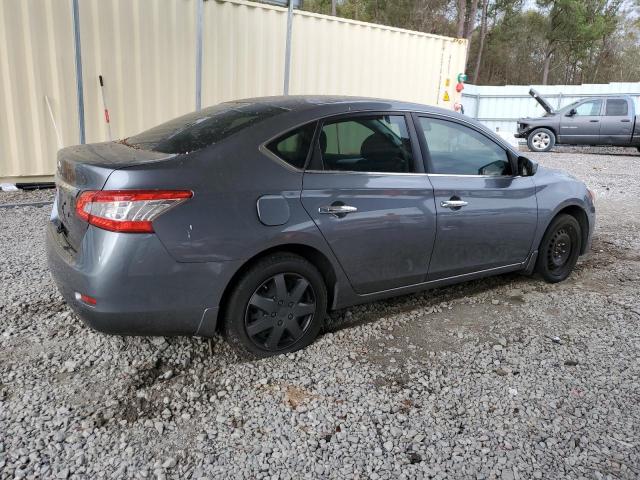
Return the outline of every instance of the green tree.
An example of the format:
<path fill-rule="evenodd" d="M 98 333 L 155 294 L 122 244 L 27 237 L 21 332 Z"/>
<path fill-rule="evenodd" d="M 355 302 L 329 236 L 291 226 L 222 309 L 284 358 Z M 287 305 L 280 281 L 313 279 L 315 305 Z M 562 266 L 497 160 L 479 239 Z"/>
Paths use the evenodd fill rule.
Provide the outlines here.
<path fill-rule="evenodd" d="M 559 55 L 569 62 L 565 69 L 566 76 L 570 71 L 574 76 L 588 58 L 589 52 L 599 40 L 611 34 L 616 26 L 616 15 L 622 0 L 538 0 L 538 5 L 547 12 L 545 30 L 545 56 L 542 74 L 542 83 L 547 85 L 553 55 Z"/>
<path fill-rule="evenodd" d="M 303 7 L 311 11 L 364 21 L 431 33 L 469 39 L 467 70 L 474 83 L 491 85 L 551 83 L 574 84 L 584 82 L 638 81 L 640 77 L 640 23 L 639 0 L 538 0 L 534 7 L 523 0 L 304 0 Z"/>

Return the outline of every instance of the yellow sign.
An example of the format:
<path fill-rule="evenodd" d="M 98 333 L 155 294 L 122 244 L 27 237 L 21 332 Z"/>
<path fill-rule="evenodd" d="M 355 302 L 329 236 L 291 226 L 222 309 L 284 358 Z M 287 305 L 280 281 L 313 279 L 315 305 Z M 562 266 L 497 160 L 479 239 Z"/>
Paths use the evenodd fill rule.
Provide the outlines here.
<path fill-rule="evenodd" d="M 445 82 L 445 86 L 448 87 L 450 86 L 450 80 L 448 77 Z"/>
<path fill-rule="evenodd" d="M 449 96 L 448 91 L 445 91 L 443 98 L 443 100 L 447 102 L 450 101 L 450 97 Z"/>

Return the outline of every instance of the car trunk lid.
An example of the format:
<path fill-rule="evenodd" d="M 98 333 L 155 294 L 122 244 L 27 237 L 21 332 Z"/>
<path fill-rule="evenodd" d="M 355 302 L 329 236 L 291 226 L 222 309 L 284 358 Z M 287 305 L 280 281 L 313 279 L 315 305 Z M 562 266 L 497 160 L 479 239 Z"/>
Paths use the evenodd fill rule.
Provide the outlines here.
<path fill-rule="evenodd" d="M 88 227 L 88 223 L 78 217 L 75 212 L 76 200 L 81 192 L 91 190 L 101 190 L 104 186 L 111 173 L 118 169 L 138 164 L 161 161 L 174 157 L 175 155 L 133 148 L 121 142 L 107 142 L 96 144 L 75 146 L 62 149 L 58 152 L 57 159 L 56 184 L 57 190 L 52 218 L 57 222 L 58 231 L 65 237 L 67 243 L 76 252 Z"/>
<path fill-rule="evenodd" d="M 536 90 L 532 88 L 529 92 L 529 95 L 533 97 L 542 107 L 547 113 L 554 113 L 554 109 L 551 106 Z"/>

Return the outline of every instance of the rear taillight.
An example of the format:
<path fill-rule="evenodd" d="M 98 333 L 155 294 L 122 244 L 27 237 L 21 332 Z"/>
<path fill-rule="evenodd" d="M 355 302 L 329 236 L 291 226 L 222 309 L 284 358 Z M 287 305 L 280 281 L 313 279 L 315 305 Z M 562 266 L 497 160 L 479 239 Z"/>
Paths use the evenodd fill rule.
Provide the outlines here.
<path fill-rule="evenodd" d="M 152 224 L 153 220 L 166 211 L 192 197 L 192 191 L 142 190 L 117 190 L 113 191 L 86 191 L 81 193 L 76 202 L 76 214 L 90 224 L 109 231 L 136 233 L 150 233 L 154 232 Z"/>

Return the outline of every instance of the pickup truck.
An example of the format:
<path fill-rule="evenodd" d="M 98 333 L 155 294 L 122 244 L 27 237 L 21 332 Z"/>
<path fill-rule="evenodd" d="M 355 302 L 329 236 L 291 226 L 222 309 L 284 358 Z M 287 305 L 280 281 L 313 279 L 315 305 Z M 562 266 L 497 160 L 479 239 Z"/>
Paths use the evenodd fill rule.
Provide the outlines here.
<path fill-rule="evenodd" d="M 633 99 L 627 96 L 595 96 L 579 100 L 556 111 L 536 90 L 532 89 L 528 92 L 543 108 L 546 112 L 544 116 L 537 118 L 522 118 L 518 120 L 518 128 L 515 138 L 526 138 L 529 150 L 536 152 L 547 152 L 557 144 L 586 145 L 592 146 L 603 145 L 637 147 L 640 153 L 640 115 L 636 115 Z"/>

